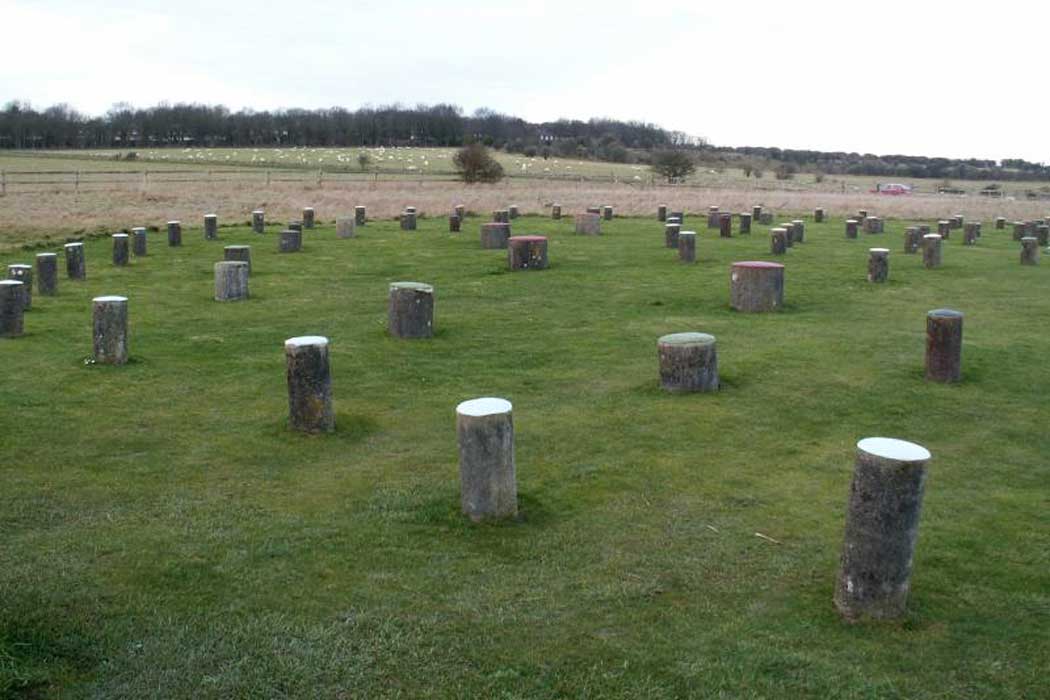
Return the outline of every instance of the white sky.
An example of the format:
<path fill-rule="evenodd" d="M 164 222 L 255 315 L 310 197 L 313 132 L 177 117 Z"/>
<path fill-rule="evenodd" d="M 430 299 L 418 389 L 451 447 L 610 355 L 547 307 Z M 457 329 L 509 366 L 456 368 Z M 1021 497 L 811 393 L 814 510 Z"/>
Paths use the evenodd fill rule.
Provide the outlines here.
<path fill-rule="evenodd" d="M 707 138 L 711 143 L 955 157 L 1050 159 L 1050 4 L 1045 0 L 880 1 L 830 0 L 654 0 L 630 3 L 592 0 L 533 0 L 523 3 L 446 0 L 299 0 L 274 3 L 228 0 L 155 2 L 59 0 L 0 0 L 0 102 L 24 98 L 40 109 L 61 101 L 90 114 L 100 114 L 120 100 L 140 106 L 185 101 L 261 109 L 453 102 L 469 113 L 481 105 L 531 120 L 601 117 L 639 119 Z"/>

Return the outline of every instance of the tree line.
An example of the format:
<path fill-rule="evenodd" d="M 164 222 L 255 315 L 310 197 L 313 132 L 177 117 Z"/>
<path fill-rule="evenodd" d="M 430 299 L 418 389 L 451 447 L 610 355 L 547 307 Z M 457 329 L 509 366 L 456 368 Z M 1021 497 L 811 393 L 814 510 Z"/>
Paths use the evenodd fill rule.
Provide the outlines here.
<path fill-rule="evenodd" d="M 408 106 L 364 107 L 353 111 L 342 108 L 264 111 L 244 110 L 233 112 L 221 105 L 178 104 L 139 108 L 121 102 L 101 116 L 85 116 L 63 103 L 40 111 L 18 101 L 8 103 L 0 114 L 0 149 L 48 149 L 139 148 L 172 146 L 229 147 L 311 146 L 328 147 L 422 146 L 457 147 L 474 142 L 514 152 L 579 157 L 628 162 L 638 153 L 656 148 L 695 145 L 698 141 L 681 133 L 671 132 L 649 123 L 608 119 L 570 120 L 535 123 L 482 108 L 467 116 L 458 106 L 448 104 Z"/>

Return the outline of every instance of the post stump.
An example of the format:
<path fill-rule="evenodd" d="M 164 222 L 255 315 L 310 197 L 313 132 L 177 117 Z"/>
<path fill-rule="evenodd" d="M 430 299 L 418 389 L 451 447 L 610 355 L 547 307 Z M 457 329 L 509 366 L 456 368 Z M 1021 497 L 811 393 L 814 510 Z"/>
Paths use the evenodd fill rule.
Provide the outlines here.
<path fill-rule="evenodd" d="M 936 268 L 942 265 L 942 237 L 937 234 L 927 234 L 923 239 L 923 264 L 928 269 Z"/>
<path fill-rule="evenodd" d="M 510 225 L 506 223 L 493 222 L 482 224 L 480 230 L 480 240 L 481 248 L 486 249 L 502 249 L 507 248 L 507 242 L 510 236 Z"/>
<path fill-rule="evenodd" d="M 517 495 L 514 447 L 514 433 L 511 402 L 500 398 L 485 397 L 462 402 L 456 407 L 456 416 L 462 513 L 475 522 L 512 518 L 517 515 Z"/>
<path fill-rule="evenodd" d="M 251 245 L 229 245 L 224 247 L 224 261 L 239 261 L 247 263 L 248 274 L 250 275 L 252 269 L 251 256 Z"/>
<path fill-rule="evenodd" d="M 388 322 L 388 332 L 395 337 L 409 339 L 432 337 L 434 332 L 434 289 L 431 285 L 414 282 L 396 282 L 390 284 L 389 293 Z"/>
<path fill-rule="evenodd" d="M 549 266 L 548 257 L 548 240 L 545 236 L 533 235 L 513 236 L 508 238 L 508 265 L 511 271 L 526 270 L 544 270 Z"/>
<path fill-rule="evenodd" d="M 730 304 L 733 309 L 742 312 L 754 313 L 775 311 L 782 307 L 784 295 L 784 265 L 762 261 L 744 261 L 732 263 L 730 278 Z"/>
<path fill-rule="evenodd" d="M 71 279 L 82 280 L 86 278 L 86 264 L 84 248 L 82 241 L 64 244 L 64 251 L 66 260 L 67 276 Z"/>
<path fill-rule="evenodd" d="M 0 279 L 0 337 L 17 337 L 22 335 L 24 331 L 24 312 L 25 308 L 24 289 L 24 284 L 21 280 L 13 279 Z"/>
<path fill-rule="evenodd" d="M 181 223 L 178 221 L 169 221 L 167 224 L 167 236 L 169 246 L 174 247 L 182 246 L 182 234 Z"/>
<path fill-rule="evenodd" d="M 142 257 L 148 255 L 148 248 L 147 229 L 143 227 L 132 228 L 132 252 L 137 257 Z"/>
<path fill-rule="evenodd" d="M 677 234 L 677 247 L 680 261 L 687 263 L 694 263 L 696 259 L 696 244 L 697 236 L 696 232 L 690 231 L 682 231 Z"/>
<path fill-rule="evenodd" d="M 752 215 L 749 213 L 743 212 L 739 214 L 739 233 L 742 235 L 751 233 Z"/>
<path fill-rule="evenodd" d="M 313 229 L 315 225 L 315 210 L 311 207 L 304 207 L 302 210 L 302 220 L 304 229 Z"/>
<path fill-rule="evenodd" d="M 1040 251 L 1038 238 L 1027 236 L 1021 239 L 1022 246 L 1020 256 L 1020 261 L 1022 265 L 1038 265 L 1040 257 Z"/>
<path fill-rule="evenodd" d="M 770 234 L 771 254 L 776 255 L 785 255 L 788 245 L 788 232 L 786 228 L 782 227 L 771 228 Z"/>
<path fill-rule="evenodd" d="M 245 300 L 249 298 L 249 289 L 248 285 L 249 273 L 248 263 L 241 261 L 222 261 L 214 264 L 214 299 L 220 302 Z"/>
<path fill-rule="evenodd" d="M 36 270 L 37 290 L 40 295 L 45 296 L 54 296 L 57 292 L 58 279 L 57 266 L 57 253 L 46 252 L 48 253 L 40 253 L 36 255 Z"/>
<path fill-rule="evenodd" d="M 93 298 L 93 359 L 96 364 L 124 365 L 128 360 L 128 298 L 121 296 L 102 296 Z"/>
<path fill-rule="evenodd" d="M 889 249 L 885 248 L 869 248 L 868 275 L 868 281 L 872 283 L 881 283 L 885 282 L 888 276 L 888 261 Z"/>
<path fill-rule="evenodd" d="M 685 332 L 665 335 L 658 339 L 658 353 L 661 388 L 670 392 L 708 392 L 717 391 L 719 387 L 716 341 L 715 337 L 705 333 Z"/>
<path fill-rule="evenodd" d="M 667 223 L 664 228 L 665 232 L 665 247 L 670 248 L 678 248 L 681 228 L 679 223 Z"/>
<path fill-rule="evenodd" d="M 278 243 L 278 253 L 290 253 L 300 251 L 302 246 L 302 232 L 298 230 L 290 229 L 280 232 Z"/>
<path fill-rule="evenodd" d="M 366 225 L 367 216 L 366 215 L 366 207 L 361 205 L 354 206 L 354 214 L 355 226 L 362 226 Z"/>
<path fill-rule="evenodd" d="M 265 216 L 263 210 L 253 210 L 252 215 L 252 228 L 253 232 L 260 234 L 264 233 L 265 229 Z"/>
<path fill-rule="evenodd" d="M 310 433 L 332 432 L 335 428 L 328 344 L 328 338 L 321 336 L 301 336 L 288 339 L 284 343 L 289 406 L 289 425 L 294 430 Z"/>
<path fill-rule="evenodd" d="M 33 268 L 30 264 L 9 264 L 7 270 L 7 278 L 23 282 L 22 294 L 24 310 L 31 310 L 32 306 Z"/>
<path fill-rule="evenodd" d="M 852 239 L 856 239 L 858 235 L 858 221 L 854 219 L 848 219 L 845 223 L 845 234 L 846 238 Z"/>
<path fill-rule="evenodd" d="M 601 219 L 600 215 L 593 213 L 576 214 L 575 221 L 575 233 L 583 235 L 600 235 L 601 231 Z"/>
<path fill-rule="evenodd" d="M 204 238 L 207 240 L 214 240 L 218 238 L 218 223 L 216 214 L 206 214 L 204 217 Z"/>
<path fill-rule="evenodd" d="M 927 380 L 945 383 L 959 381 L 961 377 L 961 361 L 963 322 L 964 317 L 961 312 L 950 309 L 936 309 L 928 312 L 926 330 L 925 376 Z"/>
<path fill-rule="evenodd" d="M 126 266 L 129 261 L 129 238 L 128 234 L 122 233 L 112 234 L 112 261 L 115 266 Z"/>
<path fill-rule="evenodd" d="M 347 239 L 355 237 L 356 221 L 355 217 L 338 217 L 336 221 L 336 230 L 337 238 L 342 239 Z"/>

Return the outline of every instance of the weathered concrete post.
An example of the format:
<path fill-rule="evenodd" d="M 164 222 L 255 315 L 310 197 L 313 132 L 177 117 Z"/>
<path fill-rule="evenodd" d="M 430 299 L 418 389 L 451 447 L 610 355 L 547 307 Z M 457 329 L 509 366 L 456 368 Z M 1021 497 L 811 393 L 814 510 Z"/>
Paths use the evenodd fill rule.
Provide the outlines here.
<path fill-rule="evenodd" d="M 687 263 L 695 263 L 696 257 L 696 244 L 697 236 L 696 232 L 690 231 L 681 231 L 677 234 L 676 245 L 679 255 L 679 261 Z"/>
<path fill-rule="evenodd" d="M 868 217 L 869 212 L 865 209 L 860 209 L 856 218 L 861 223 L 865 221 Z"/>
<path fill-rule="evenodd" d="M 294 229 L 288 229 L 280 232 L 278 243 L 278 253 L 285 253 L 300 252 L 302 245 L 302 232 Z"/>
<path fill-rule="evenodd" d="M 982 235 L 982 222 L 979 221 L 974 223 L 975 238 L 980 239 Z"/>
<path fill-rule="evenodd" d="M 181 223 L 178 221 L 169 221 L 167 224 L 167 234 L 169 246 L 174 247 L 182 246 L 182 236 Z"/>
<path fill-rule="evenodd" d="M 414 214 L 418 214 L 418 209 L 414 206 L 406 206 L 403 211 L 409 213 Z"/>
<path fill-rule="evenodd" d="M 303 225 L 301 220 L 290 220 L 286 226 L 286 230 L 298 231 L 300 234 L 303 230 Z"/>
<path fill-rule="evenodd" d="M 414 282 L 397 282 L 389 284 L 388 331 L 394 337 L 410 339 L 432 337 L 434 332 L 434 289 L 431 285 Z"/>
<path fill-rule="evenodd" d="M 868 281 L 874 283 L 881 283 L 886 281 L 889 269 L 888 256 L 890 251 L 886 248 L 869 248 L 868 275 Z"/>
<path fill-rule="evenodd" d="M 604 220 L 611 221 L 613 218 L 613 214 L 614 214 L 612 206 L 606 205 L 602 207 L 602 216 Z"/>
<path fill-rule="evenodd" d="M 354 217 L 356 226 L 362 226 L 366 225 L 367 218 L 366 211 L 366 206 L 358 205 L 354 207 Z"/>
<path fill-rule="evenodd" d="M 896 439 L 876 437 L 863 439 L 857 443 L 857 453 L 849 497 L 840 569 L 833 601 L 841 615 L 850 621 L 864 618 L 889 619 L 901 617 L 905 611 L 926 478 L 926 466 L 931 457 L 926 449 L 916 444 Z"/>
<path fill-rule="evenodd" d="M 601 231 L 601 219 L 600 215 L 592 213 L 586 213 L 582 214 L 577 214 L 575 218 L 575 233 L 585 235 L 600 235 Z"/>
<path fill-rule="evenodd" d="M 304 207 L 302 210 L 302 220 L 304 229 L 313 229 L 315 226 L 315 212 L 313 207 Z"/>
<path fill-rule="evenodd" d="M 7 270 L 7 278 L 23 282 L 22 295 L 25 311 L 31 310 L 32 304 L 33 268 L 30 264 L 9 264 Z"/>
<path fill-rule="evenodd" d="M 976 244 L 977 234 L 977 229 L 975 224 L 971 222 L 966 222 L 963 231 L 963 246 L 972 246 Z"/>
<path fill-rule="evenodd" d="M 947 220 L 939 220 L 937 226 L 937 234 L 944 238 L 948 238 L 950 234 L 951 226 L 951 222 Z"/>
<path fill-rule="evenodd" d="M 777 228 L 782 228 L 785 230 L 786 234 L 785 240 L 787 248 L 792 248 L 795 241 L 795 232 L 793 223 L 789 222 L 778 224 Z"/>
<path fill-rule="evenodd" d="M 455 214 L 451 214 L 448 219 L 449 228 L 449 232 L 458 233 L 461 229 L 461 220 L 459 216 Z"/>
<path fill-rule="evenodd" d="M 492 222 L 482 224 L 480 230 L 480 240 L 481 248 L 486 249 L 503 249 L 507 248 L 507 242 L 510 236 L 510 225 L 506 223 Z"/>
<path fill-rule="evenodd" d="M 597 206 L 593 207 L 586 207 L 586 213 L 592 214 L 601 215 L 601 206 Z"/>
<path fill-rule="evenodd" d="M 336 230 L 337 238 L 342 239 L 346 239 L 353 238 L 355 234 L 356 222 L 354 217 L 338 217 L 336 221 Z"/>
<path fill-rule="evenodd" d="M 508 238 L 508 268 L 513 271 L 524 270 L 543 270 L 548 268 L 548 240 L 545 236 L 534 235 L 514 236 Z"/>
<path fill-rule="evenodd" d="M 466 209 L 464 204 L 458 204 L 453 207 L 453 213 L 459 218 L 461 222 L 465 219 L 466 213 Z"/>
<path fill-rule="evenodd" d="M 677 219 L 677 223 L 684 225 L 685 219 L 685 215 L 684 211 L 673 211 L 668 213 L 668 220 L 673 217 Z"/>
<path fill-rule="evenodd" d="M 668 208 L 667 205 L 659 205 L 657 209 L 657 220 L 664 223 L 667 217 L 667 212 Z"/>
<path fill-rule="evenodd" d="M 771 254 L 776 255 L 785 255 L 787 250 L 788 233 L 787 229 L 783 227 L 777 227 L 770 230 L 770 236 Z"/>
<path fill-rule="evenodd" d="M 926 330 L 925 376 L 927 380 L 946 383 L 959 381 L 961 377 L 961 361 L 963 322 L 964 317 L 961 312 L 950 309 L 936 309 L 928 312 Z"/>
<path fill-rule="evenodd" d="M 254 233 L 261 234 L 265 232 L 265 215 L 263 210 L 259 209 L 252 211 L 252 229 Z"/>
<path fill-rule="evenodd" d="M 732 238 L 732 215 L 728 213 L 720 213 L 718 216 L 718 223 L 719 233 L 721 238 Z"/>
<path fill-rule="evenodd" d="M 54 296 L 57 292 L 58 279 L 57 266 L 57 254 L 49 252 L 44 253 L 40 253 L 36 255 L 36 270 L 37 290 L 40 295 L 45 296 Z"/>
<path fill-rule="evenodd" d="M 516 205 L 510 205 L 507 209 L 508 218 L 511 220 L 515 219 L 519 217 L 519 207 Z"/>
<path fill-rule="evenodd" d="M 505 209 L 500 210 L 495 210 L 493 213 L 493 223 L 510 223 L 510 219 L 509 210 Z"/>
<path fill-rule="evenodd" d="M 553 204 L 551 211 L 551 216 L 553 220 L 560 220 L 562 215 L 562 210 L 561 205 L 557 204 Z"/>
<path fill-rule="evenodd" d="M 121 296 L 102 296 L 93 298 L 93 359 L 96 364 L 124 365 L 128 360 L 128 298 Z"/>
<path fill-rule="evenodd" d="M 907 254 L 913 254 L 918 251 L 920 244 L 920 231 L 918 226 L 911 226 L 906 228 L 904 238 L 904 252 Z"/>
<path fill-rule="evenodd" d="M 86 264 L 84 248 L 82 241 L 64 244 L 64 251 L 66 260 L 67 276 L 71 279 L 82 280 L 86 278 Z"/>
<path fill-rule="evenodd" d="M 289 425 L 294 430 L 311 433 L 332 432 L 335 426 L 328 345 L 328 338 L 321 336 L 301 336 L 288 339 L 284 343 L 289 406 Z"/>
<path fill-rule="evenodd" d="M 707 229 L 718 229 L 720 225 L 719 207 L 713 205 L 708 207 L 707 218 Z"/>
<path fill-rule="evenodd" d="M 132 252 L 137 257 L 142 257 L 147 255 L 148 249 L 147 229 L 144 227 L 136 227 L 132 229 Z"/>
<path fill-rule="evenodd" d="M 732 263 L 730 278 L 730 304 L 733 309 L 743 312 L 764 312 L 775 311 L 783 306 L 784 288 L 784 265 L 762 261 L 744 261 Z"/>
<path fill-rule="evenodd" d="M 762 205 L 754 205 L 752 208 L 752 218 L 755 223 L 761 223 L 763 209 Z"/>
<path fill-rule="evenodd" d="M 1040 257 L 1040 251 L 1038 238 L 1027 236 L 1021 239 L 1022 247 L 1020 257 L 1020 261 L 1022 265 L 1038 265 Z"/>
<path fill-rule="evenodd" d="M 14 337 L 21 336 L 24 331 L 24 316 L 25 304 L 24 283 L 17 279 L 1 279 L 0 284 L 0 337 Z"/>
<path fill-rule="evenodd" d="M 462 513 L 475 522 L 512 518 L 517 515 L 517 495 L 514 446 L 514 433 L 511 402 L 500 398 L 485 397 L 462 402 L 456 407 L 456 416 Z"/>
<path fill-rule="evenodd" d="M 825 212 L 823 208 L 816 208 L 814 211 L 814 219 L 815 223 L 823 223 L 825 215 Z"/>
<path fill-rule="evenodd" d="M 400 229 L 406 231 L 412 231 L 417 230 L 417 216 L 415 212 L 406 211 L 400 215 Z"/>
<path fill-rule="evenodd" d="M 964 224 L 964 216 L 961 214 L 955 214 L 950 220 L 950 225 L 951 229 L 961 229 Z"/>
<path fill-rule="evenodd" d="M 793 238 L 795 242 L 801 243 L 805 242 L 805 224 L 803 220 L 792 220 L 793 230 Z"/>
<path fill-rule="evenodd" d="M 852 239 L 856 239 L 858 235 L 858 221 L 854 219 L 848 219 L 845 223 L 845 234 L 846 238 Z"/>
<path fill-rule="evenodd" d="M 224 247 L 224 260 L 229 261 L 239 261 L 247 263 L 248 273 L 250 274 L 252 269 L 251 258 L 251 245 L 229 245 Z"/>
<path fill-rule="evenodd" d="M 1022 237 L 1024 237 L 1026 233 L 1027 226 L 1025 222 L 1015 221 L 1012 225 L 1013 232 L 1012 233 L 1013 240 L 1020 241 Z"/>
<path fill-rule="evenodd" d="M 921 243 L 922 237 L 932 232 L 930 225 L 925 224 L 921 224 L 918 226 L 919 230 L 919 238 Z"/>
<path fill-rule="evenodd" d="M 670 248 L 678 248 L 681 228 L 679 223 L 667 223 L 664 228 L 665 230 L 665 247 Z"/>
<path fill-rule="evenodd" d="M 204 217 L 204 236 L 205 240 L 214 240 L 218 238 L 218 222 L 216 214 L 206 214 Z"/>
<path fill-rule="evenodd" d="M 112 234 L 112 261 L 115 266 L 126 266 L 129 261 L 129 238 L 128 234 L 122 233 Z"/>
<path fill-rule="evenodd" d="M 925 267 L 929 269 L 941 266 L 942 262 L 942 237 L 937 234 L 929 234 L 923 237 L 923 263 Z"/>
<path fill-rule="evenodd" d="M 249 289 L 248 285 L 249 273 L 248 263 L 241 261 L 222 261 L 214 264 L 214 300 L 219 301 L 236 301 L 249 299 Z"/>
<path fill-rule="evenodd" d="M 743 235 L 751 233 L 752 215 L 746 212 L 742 212 L 738 214 L 739 222 L 739 233 Z"/>
<path fill-rule="evenodd" d="M 1005 217 L 999 216 L 1001 217 L 996 217 L 995 222 L 995 227 L 997 230 L 1001 230 L 1005 229 L 1006 221 Z"/>
<path fill-rule="evenodd" d="M 719 387 L 716 341 L 714 336 L 704 333 L 686 332 L 664 335 L 658 339 L 658 353 L 661 388 L 670 392 L 708 392 L 717 391 Z"/>

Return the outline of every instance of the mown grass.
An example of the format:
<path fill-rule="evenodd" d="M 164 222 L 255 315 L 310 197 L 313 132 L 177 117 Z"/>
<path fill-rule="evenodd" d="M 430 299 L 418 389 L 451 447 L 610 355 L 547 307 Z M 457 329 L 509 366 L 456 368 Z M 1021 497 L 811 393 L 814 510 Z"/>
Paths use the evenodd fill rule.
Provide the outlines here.
<path fill-rule="evenodd" d="M 924 270 L 919 257 L 901 254 L 903 223 L 890 222 L 887 234 L 846 241 L 840 220 L 807 227 L 807 241 L 787 255 L 787 308 L 775 315 L 740 315 L 727 309 L 729 262 L 769 256 L 767 231 L 721 241 L 699 221 L 698 264 L 684 267 L 662 244 L 662 226 L 653 220 L 617 219 L 597 239 L 572 235 L 572 224 L 529 217 L 514 222 L 515 231 L 551 235 L 549 271 L 508 274 L 502 252 L 479 250 L 476 218 L 455 236 L 442 220 L 422 219 L 418 233 L 401 233 L 394 222 L 371 222 L 355 240 L 336 240 L 331 226 L 307 233 L 302 254 L 277 255 L 275 235 L 225 227 L 216 243 L 187 228 L 182 249 L 172 249 L 154 232 L 149 256 L 119 270 L 109 265 L 109 241 L 89 241 L 87 282 L 61 281 L 57 298 L 36 297 L 23 338 L 0 341 L 0 438 L 0 696 L 17 697 L 1045 698 L 1050 600 L 1048 504 L 1048 269 L 1021 267 L 1010 234 L 988 230 L 976 248 L 949 241 L 943 269 Z M 875 434 L 917 440 L 933 452 L 908 617 L 900 623 L 848 625 L 836 618 L 831 600 L 855 440 Z M 522 520 L 499 526 L 471 526 L 458 515 L 454 406 L 457 401 L 485 394 L 514 402 Z M 301 333 L 330 336 L 338 428 L 332 436 L 306 437 L 287 431 L 282 341 Z M 686 329 L 716 334 L 724 389 L 715 395 L 667 396 L 657 386 L 655 338 Z M 964 381 L 955 387 L 927 384 L 922 373 L 925 311 L 944 305 L 965 311 Z M 395 341 L 384 333 L 387 283 L 405 278 L 435 284 L 437 336 L 429 341 Z M 105 292 L 130 296 L 132 363 L 120 368 L 90 366 L 90 297 Z M 228 305 L 211 301 L 212 269 L 224 243 L 253 244 L 252 300 Z M 870 286 L 865 279 L 867 247 L 891 247 L 890 283 Z M 3 264 L 29 259 L 22 253 L 0 255 Z"/>

